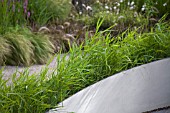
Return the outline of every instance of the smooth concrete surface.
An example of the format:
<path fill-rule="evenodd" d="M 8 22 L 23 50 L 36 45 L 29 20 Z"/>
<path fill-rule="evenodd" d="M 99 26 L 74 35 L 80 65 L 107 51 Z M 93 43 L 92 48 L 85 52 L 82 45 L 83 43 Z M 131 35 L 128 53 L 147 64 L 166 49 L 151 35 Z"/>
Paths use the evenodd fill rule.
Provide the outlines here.
<path fill-rule="evenodd" d="M 61 104 L 58 105 L 62 107 L 58 108 L 48 111 L 48 113 L 140 113 L 153 110 L 159 108 L 170 106 L 170 58 L 169 58 L 157 61 L 137 67 L 122 72 L 114 75 L 86 88 L 60 103 Z M 170 113 L 169 110 L 161 110 L 164 112 L 158 111 L 154 113 Z"/>

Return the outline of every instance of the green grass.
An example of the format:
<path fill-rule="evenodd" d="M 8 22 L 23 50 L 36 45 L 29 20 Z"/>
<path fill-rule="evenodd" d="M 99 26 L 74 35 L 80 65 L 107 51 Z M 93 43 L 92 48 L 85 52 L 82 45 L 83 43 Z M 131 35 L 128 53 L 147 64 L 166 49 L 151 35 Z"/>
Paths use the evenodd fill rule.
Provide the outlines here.
<path fill-rule="evenodd" d="M 153 29 L 148 33 L 139 33 L 136 31 L 127 31 L 121 35 L 117 37 L 111 37 L 108 29 L 104 31 L 98 31 L 99 27 L 100 27 L 103 20 L 97 22 L 97 30 L 95 34 L 92 39 L 86 40 L 85 45 L 78 46 L 74 45 L 70 50 L 68 54 L 67 52 L 62 58 L 60 54 L 57 57 L 57 61 L 58 65 L 53 72 L 49 76 L 47 73 L 49 69 L 47 67 L 38 74 L 34 74 L 28 77 L 29 71 L 26 70 L 25 72 L 21 73 L 19 78 L 16 78 L 16 72 L 12 78 L 12 85 L 7 85 L 8 80 L 7 82 L 1 78 L 3 77 L 2 70 L 0 72 L 0 111 L 3 113 L 42 113 L 51 108 L 56 107 L 57 104 L 78 91 L 109 76 L 127 69 L 147 63 L 157 60 L 165 58 L 170 57 L 170 30 L 169 23 L 157 23 Z M 67 55 L 69 55 L 69 59 L 65 60 Z M 105 35 L 102 34 L 105 33 Z"/>

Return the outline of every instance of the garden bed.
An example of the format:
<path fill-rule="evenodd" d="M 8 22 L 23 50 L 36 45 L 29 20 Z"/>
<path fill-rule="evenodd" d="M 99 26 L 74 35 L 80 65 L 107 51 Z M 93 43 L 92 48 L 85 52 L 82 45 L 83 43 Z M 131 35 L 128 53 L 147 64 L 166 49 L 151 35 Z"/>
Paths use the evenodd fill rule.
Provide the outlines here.
<path fill-rule="evenodd" d="M 6 2 L 9 0 L 3 0 L 2 3 L 3 7 L 0 7 L 0 12 L 3 16 L 0 20 L 0 64 L 8 67 L 9 65 L 20 66 L 24 67 L 33 65 L 46 64 L 45 68 L 39 73 L 32 73 L 28 70 L 15 73 L 9 76 L 10 80 L 4 79 L 6 78 L 2 68 L 0 71 L 0 111 L 4 113 L 15 113 L 19 112 L 32 113 L 40 113 L 48 111 L 49 109 L 56 108 L 59 103 L 82 89 L 119 72 L 154 61 L 170 57 L 170 28 L 169 15 L 164 12 L 164 8 L 169 8 L 169 2 L 161 1 L 163 8 L 159 7 L 155 11 L 156 1 L 153 5 L 152 1 L 139 4 L 135 2 L 122 1 L 118 2 L 115 1 L 106 3 L 95 2 L 91 5 L 85 4 L 85 9 L 93 8 L 92 12 L 85 11 L 81 13 L 71 5 L 71 1 L 69 2 L 65 0 L 38 0 L 37 2 L 31 0 L 23 6 L 24 2 L 28 2 L 26 0 L 22 2 Z M 55 62 L 58 66 L 47 65 L 52 61 L 50 61 L 56 54 Z M 140 9 L 145 8 L 145 11 L 138 11 L 140 5 Z M 156 14 L 158 9 L 161 14 Z M 17 8 L 20 8 L 20 14 L 17 9 Z M 69 55 L 69 59 L 65 58 Z M 10 81 L 13 84 L 9 84 Z M 133 6 L 133 8 L 128 9 Z"/>

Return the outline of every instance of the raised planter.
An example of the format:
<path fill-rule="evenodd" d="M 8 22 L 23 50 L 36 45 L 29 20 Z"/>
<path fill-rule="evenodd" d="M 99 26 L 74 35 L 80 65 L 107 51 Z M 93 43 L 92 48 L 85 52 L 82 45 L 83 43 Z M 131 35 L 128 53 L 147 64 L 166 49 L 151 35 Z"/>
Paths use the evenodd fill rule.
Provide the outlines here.
<path fill-rule="evenodd" d="M 170 113 L 170 109 L 167 107 L 170 106 L 170 58 L 169 58 L 154 62 L 137 67 L 122 72 L 114 75 L 86 88 L 60 103 L 61 104 L 58 105 L 62 107 L 58 108 L 49 111 L 48 113 L 140 113 L 144 112 L 149 113 Z"/>

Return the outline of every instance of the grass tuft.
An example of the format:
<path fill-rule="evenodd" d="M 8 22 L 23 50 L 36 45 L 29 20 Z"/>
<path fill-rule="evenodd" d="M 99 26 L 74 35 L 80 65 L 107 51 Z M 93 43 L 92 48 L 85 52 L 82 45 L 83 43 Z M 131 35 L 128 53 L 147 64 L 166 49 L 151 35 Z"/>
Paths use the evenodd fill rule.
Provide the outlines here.
<path fill-rule="evenodd" d="M 10 65 L 25 66 L 29 66 L 36 63 L 37 64 L 43 64 L 47 62 L 50 57 L 54 54 L 54 47 L 49 38 L 40 34 L 35 35 L 28 30 L 27 29 L 15 28 L 10 28 L 10 31 L 4 34 L 1 40 L 4 42 L 6 41 L 7 42 L 1 45 L 5 52 L 8 52 L 4 54 L 2 50 L 2 57 L 6 58 L 2 61 L 1 65 L 2 64 Z"/>
<path fill-rule="evenodd" d="M 11 52 L 12 52 L 10 48 L 10 43 L 9 45 L 8 39 L 7 41 L 4 37 L 0 36 L 0 51 L 1 49 L 0 54 L 0 65 L 3 65 L 6 61 L 6 57 L 9 56 L 10 56 Z"/>
<path fill-rule="evenodd" d="M 23 35 L 15 33 L 6 33 L 4 36 L 5 39 L 9 41 L 10 47 L 12 52 L 11 54 L 7 59 L 6 64 L 11 65 L 26 65 L 26 66 L 30 65 L 32 59 L 30 58 L 34 55 L 33 50 L 33 46 L 30 41 L 26 39 Z"/>

